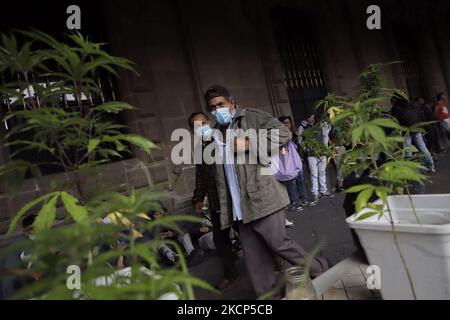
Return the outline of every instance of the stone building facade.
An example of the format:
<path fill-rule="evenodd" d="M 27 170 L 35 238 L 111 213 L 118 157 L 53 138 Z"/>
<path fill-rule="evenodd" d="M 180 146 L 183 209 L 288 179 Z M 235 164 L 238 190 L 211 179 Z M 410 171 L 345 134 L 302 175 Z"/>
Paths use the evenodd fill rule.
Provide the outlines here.
<path fill-rule="evenodd" d="M 138 187 L 151 183 L 171 193 L 174 199 L 168 204 L 172 210 L 181 212 L 190 206 L 195 179 L 193 165 L 175 166 L 170 161 L 171 149 L 177 143 L 171 141 L 171 132 L 177 128 L 189 128 L 186 119 L 192 111 L 206 110 L 203 93 L 211 84 L 222 84 L 228 87 L 241 105 L 259 108 L 277 115 L 292 115 L 298 123 L 311 108 L 314 101 L 331 91 L 341 95 L 351 95 L 357 92 L 359 74 L 367 65 L 380 62 L 404 61 L 384 69 L 384 76 L 390 84 L 409 91 L 412 96 L 422 96 L 431 103 L 436 92 L 450 93 L 450 2 L 443 0 L 430 1 L 304 0 L 139 0 L 133 1 L 103 0 L 94 5 L 81 5 L 82 15 L 85 10 L 94 21 L 84 33 L 103 27 L 102 39 L 95 39 L 108 43 L 113 54 L 127 57 L 137 63 L 138 76 L 124 72 L 116 85 L 119 98 L 140 108 L 135 111 L 126 113 L 124 117 L 131 130 L 150 139 L 161 147 L 150 156 L 136 152 L 133 158 L 108 165 L 104 176 L 95 178 L 124 181 Z M 11 215 L 24 203 L 45 192 L 48 180 L 55 178 L 47 175 L 42 181 L 28 180 L 22 193 L 12 200 L 0 194 L 0 226 L 3 231 Z M 370 30 L 366 28 L 367 6 L 377 4 L 381 9 L 381 30 Z M 4 149 L 0 157 L 3 162 L 9 151 Z M 149 176 L 143 174 L 142 165 L 148 169 Z"/>

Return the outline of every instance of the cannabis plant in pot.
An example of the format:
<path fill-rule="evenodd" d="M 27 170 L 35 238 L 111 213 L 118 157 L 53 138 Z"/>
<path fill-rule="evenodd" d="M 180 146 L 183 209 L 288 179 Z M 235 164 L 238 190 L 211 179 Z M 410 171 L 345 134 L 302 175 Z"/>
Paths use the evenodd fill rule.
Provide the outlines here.
<path fill-rule="evenodd" d="M 421 132 L 423 123 L 407 128 L 400 125 L 397 120 L 388 114 L 382 106 L 389 102 L 392 94 L 407 100 L 407 95 L 400 90 L 387 88 L 380 75 L 383 64 L 370 65 L 367 70 L 360 75 L 361 85 L 361 94 L 355 98 L 345 98 L 330 94 L 324 99 L 318 102 L 317 106 L 324 108 L 327 121 L 340 132 L 342 141 L 347 141 L 348 150 L 342 157 L 341 165 L 345 176 L 352 175 L 359 177 L 364 176 L 370 179 L 374 183 L 355 185 L 345 191 L 349 193 L 357 193 L 355 204 L 355 212 L 358 213 L 367 208 L 364 214 L 357 216 L 357 220 L 363 220 L 376 215 L 380 217 L 387 213 L 393 234 L 393 239 L 409 281 L 413 297 L 417 298 L 410 271 L 399 244 L 396 229 L 396 224 L 387 198 L 391 195 L 407 194 L 417 223 L 420 223 L 410 193 L 410 183 L 423 183 L 426 178 L 423 173 L 425 169 L 420 160 L 420 155 L 415 147 L 406 147 L 404 142 L 406 136 L 412 132 Z M 406 157 L 407 152 L 412 152 L 415 157 Z"/>
<path fill-rule="evenodd" d="M 2 101 L 6 101 L 7 107 L 2 119 L 10 128 L 5 138 L 6 146 L 12 150 L 8 160 L 0 169 L 0 177 L 13 198 L 25 179 L 33 178 L 39 183 L 43 178 L 41 170 L 50 167 L 60 172 L 59 177 L 47 182 L 41 195 L 23 206 L 12 218 L 8 233 L 12 235 L 22 218 L 32 210 L 38 211 L 33 227 L 34 239 L 20 242 L 9 249 L 26 253 L 26 267 L 20 275 L 11 274 L 25 283 L 15 298 L 50 299 L 157 299 L 169 295 L 178 298 L 193 298 L 193 286 L 211 289 L 208 284 L 189 275 L 182 252 L 175 242 L 157 237 L 150 239 L 143 236 L 161 227 L 179 230 L 179 222 L 197 220 L 187 217 L 169 216 L 153 221 L 145 214 L 152 210 L 161 211 L 160 200 L 167 196 L 150 186 L 137 190 L 128 185 L 114 185 L 99 178 L 108 163 L 126 157 L 135 148 L 149 154 L 156 146 L 146 138 L 128 132 L 126 127 L 117 122 L 115 115 L 136 108 L 126 103 L 104 99 L 99 75 L 118 76 L 118 71 L 134 72 L 134 64 L 125 58 L 109 55 L 101 43 L 95 43 L 78 33 L 69 34 L 61 41 L 43 32 L 35 30 L 1 35 L 0 56 L 0 71 L 4 76 L 0 91 Z M 158 248 L 162 245 L 172 246 L 178 253 L 180 260 L 176 266 L 163 269 L 158 259 Z M 74 271 L 79 270 L 80 279 L 68 278 Z M 28 153 L 36 159 L 31 162 L 21 156 Z M 101 98 L 101 103 L 93 104 L 92 100 Z"/>

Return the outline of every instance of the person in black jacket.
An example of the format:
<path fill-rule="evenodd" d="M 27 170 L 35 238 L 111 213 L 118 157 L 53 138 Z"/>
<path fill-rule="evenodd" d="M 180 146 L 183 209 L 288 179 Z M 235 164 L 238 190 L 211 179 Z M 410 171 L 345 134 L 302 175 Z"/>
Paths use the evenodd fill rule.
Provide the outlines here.
<path fill-rule="evenodd" d="M 224 272 L 224 278 L 216 287 L 219 289 L 223 289 L 230 285 L 237 277 L 237 270 L 234 263 L 233 248 L 232 242 L 230 238 L 230 228 L 221 231 L 220 218 L 220 207 L 219 198 L 217 190 L 214 171 L 216 165 L 209 165 L 204 162 L 200 164 L 196 164 L 196 176 L 194 196 L 195 211 L 202 212 L 203 203 L 206 196 L 208 196 L 209 206 L 211 217 L 214 243 L 218 254 L 221 261 Z M 188 120 L 189 125 L 196 135 L 202 138 L 204 148 L 209 142 L 206 140 L 211 140 L 212 130 L 210 126 L 208 117 L 202 111 L 191 114 Z"/>
<path fill-rule="evenodd" d="M 406 127 L 410 127 L 422 121 L 422 112 L 420 108 L 410 103 L 405 99 L 396 95 L 391 98 L 392 109 L 391 110 L 391 115 L 395 117 L 402 126 Z M 425 159 L 425 163 L 429 171 L 433 173 L 435 170 L 434 161 L 426 145 L 421 132 L 411 133 L 405 137 L 405 147 L 411 146 L 414 143 L 418 150 L 421 152 Z M 412 157 L 412 152 L 406 152 L 406 157 Z"/>

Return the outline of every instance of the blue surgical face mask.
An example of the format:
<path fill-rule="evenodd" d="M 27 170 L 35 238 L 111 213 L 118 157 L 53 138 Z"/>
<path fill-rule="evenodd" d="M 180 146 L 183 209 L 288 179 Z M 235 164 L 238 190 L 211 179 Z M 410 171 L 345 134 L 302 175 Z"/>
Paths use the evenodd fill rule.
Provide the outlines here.
<path fill-rule="evenodd" d="M 212 114 L 217 123 L 221 126 L 226 126 L 230 124 L 232 119 L 232 117 L 228 107 L 223 107 L 225 108 L 219 108 L 212 112 Z"/>
<path fill-rule="evenodd" d="M 196 136 L 202 138 L 203 140 L 207 140 L 211 137 L 213 132 L 212 128 L 208 125 L 203 125 L 205 126 L 198 127 L 195 131 Z"/>

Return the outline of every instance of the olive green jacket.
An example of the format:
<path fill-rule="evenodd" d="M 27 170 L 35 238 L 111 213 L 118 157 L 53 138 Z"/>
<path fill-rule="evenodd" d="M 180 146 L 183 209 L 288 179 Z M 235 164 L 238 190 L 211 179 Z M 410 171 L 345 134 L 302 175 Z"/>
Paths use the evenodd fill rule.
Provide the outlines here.
<path fill-rule="evenodd" d="M 237 177 L 240 185 L 241 203 L 244 224 L 263 218 L 284 208 L 290 203 L 285 186 L 273 178 L 273 175 L 261 175 L 261 169 L 264 167 L 270 167 L 270 157 L 266 157 L 258 156 L 252 165 L 247 162 L 240 165 L 235 156 L 235 162 Z M 249 129 L 254 129 L 259 134 L 261 129 L 266 129 L 268 133 L 267 135 L 262 134 L 263 139 L 259 139 L 258 144 L 264 143 L 269 144 L 266 150 L 270 148 L 271 137 L 270 130 L 275 129 L 279 129 L 279 138 L 274 140 L 274 144 L 271 151 L 277 150 L 291 140 L 292 134 L 288 128 L 269 113 L 254 109 L 244 108 L 236 106 L 236 115 L 233 120 L 230 129 L 241 129 L 245 131 Z M 220 207 L 220 220 L 222 229 L 230 227 L 233 222 L 233 216 L 231 198 L 226 178 L 223 164 L 217 164 L 216 176 L 217 190 L 219 195 Z M 251 145 L 248 153 L 258 154 L 258 148 Z"/>

